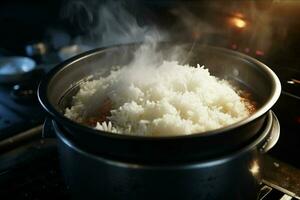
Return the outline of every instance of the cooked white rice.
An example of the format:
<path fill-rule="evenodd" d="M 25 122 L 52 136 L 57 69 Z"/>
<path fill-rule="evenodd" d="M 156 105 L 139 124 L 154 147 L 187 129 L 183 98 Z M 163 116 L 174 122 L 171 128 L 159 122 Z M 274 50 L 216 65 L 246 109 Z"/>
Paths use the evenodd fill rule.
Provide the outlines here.
<path fill-rule="evenodd" d="M 101 130 L 121 134 L 156 136 L 185 135 L 207 131 L 223 127 L 234 123 L 241 120 L 250 114 L 247 103 L 227 81 L 219 79 L 211 75 L 208 70 L 203 67 L 191 67 L 187 65 L 180 65 L 174 61 L 164 61 L 160 66 L 150 68 L 146 66 L 137 68 L 129 67 L 123 67 L 119 69 L 112 70 L 108 76 L 99 78 L 98 80 L 87 81 L 81 84 L 79 92 L 73 97 L 72 107 L 65 110 L 65 116 L 82 124 L 105 100 L 109 99 L 112 105 L 110 113 L 105 122 L 98 122 L 95 128 Z"/>

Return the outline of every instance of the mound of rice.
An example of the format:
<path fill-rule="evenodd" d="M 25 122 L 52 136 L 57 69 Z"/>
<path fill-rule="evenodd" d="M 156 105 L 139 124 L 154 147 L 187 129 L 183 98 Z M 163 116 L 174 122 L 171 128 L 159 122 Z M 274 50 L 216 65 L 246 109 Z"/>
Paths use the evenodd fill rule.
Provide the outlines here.
<path fill-rule="evenodd" d="M 223 127 L 239 121 L 250 115 L 249 107 L 249 103 L 239 96 L 239 92 L 225 80 L 221 80 L 211 75 L 208 70 L 202 66 L 192 67 L 188 65 L 180 65 L 174 61 L 164 61 L 161 65 L 149 68 L 148 66 L 136 68 L 132 67 L 123 67 L 112 70 L 108 76 L 99 78 L 98 80 L 87 81 L 82 84 L 78 93 L 73 97 L 72 107 L 65 109 L 65 116 L 82 124 L 90 115 L 95 114 L 97 108 L 101 108 L 101 104 L 109 99 L 111 107 L 109 114 L 104 121 L 97 121 L 95 128 L 101 130 L 119 134 L 126 134 L 144 136 L 160 136 L 185 135 L 207 131 Z"/>

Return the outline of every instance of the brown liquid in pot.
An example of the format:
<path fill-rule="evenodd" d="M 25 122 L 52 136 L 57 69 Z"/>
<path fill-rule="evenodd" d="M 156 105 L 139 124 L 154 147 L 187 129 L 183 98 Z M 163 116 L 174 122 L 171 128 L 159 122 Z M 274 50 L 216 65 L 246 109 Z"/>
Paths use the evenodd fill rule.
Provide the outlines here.
<path fill-rule="evenodd" d="M 90 117 L 86 119 L 82 122 L 86 125 L 94 127 L 95 127 L 98 121 L 100 123 L 106 121 L 108 116 L 110 115 L 110 112 L 112 108 L 112 103 L 109 98 L 106 98 L 100 108 L 96 109 L 98 110 L 98 114 L 96 116 Z"/>

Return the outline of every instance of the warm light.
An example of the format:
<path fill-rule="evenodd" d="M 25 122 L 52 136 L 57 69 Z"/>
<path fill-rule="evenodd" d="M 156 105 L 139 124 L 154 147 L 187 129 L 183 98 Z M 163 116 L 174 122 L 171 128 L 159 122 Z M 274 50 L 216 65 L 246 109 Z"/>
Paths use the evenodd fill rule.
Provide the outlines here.
<path fill-rule="evenodd" d="M 299 125 L 300 123 L 300 116 L 296 117 L 296 121 Z"/>
<path fill-rule="evenodd" d="M 258 174 L 259 172 L 259 167 L 258 162 L 256 159 L 252 164 L 252 165 L 249 170 L 250 170 L 250 172 L 254 175 Z"/>
<path fill-rule="evenodd" d="M 260 50 L 256 50 L 255 54 L 256 52 L 256 55 L 261 56 L 265 55 L 264 54 L 264 52 Z"/>
<path fill-rule="evenodd" d="M 238 12 L 239 13 L 235 13 L 235 16 L 239 18 L 243 18 L 244 16 L 242 13 Z"/>
<path fill-rule="evenodd" d="M 246 27 L 247 24 L 245 20 L 242 19 L 237 17 L 233 17 L 232 19 L 231 17 L 231 22 L 234 26 L 238 28 L 242 28 Z"/>
<path fill-rule="evenodd" d="M 237 49 L 237 45 L 235 44 L 231 44 L 231 48 L 233 49 Z"/>

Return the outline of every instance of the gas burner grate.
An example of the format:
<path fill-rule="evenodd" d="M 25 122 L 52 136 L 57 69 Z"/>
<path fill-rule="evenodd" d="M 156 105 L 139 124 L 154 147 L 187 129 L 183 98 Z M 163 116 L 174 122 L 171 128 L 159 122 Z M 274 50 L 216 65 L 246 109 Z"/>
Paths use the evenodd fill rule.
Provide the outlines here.
<path fill-rule="evenodd" d="M 296 197 L 296 195 L 278 186 L 270 183 L 264 180 L 261 186 L 259 197 L 258 199 L 261 200 L 299 200 L 300 198 L 298 197 Z"/>

